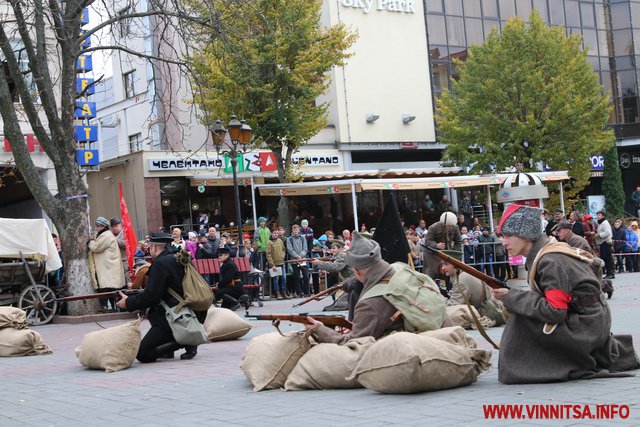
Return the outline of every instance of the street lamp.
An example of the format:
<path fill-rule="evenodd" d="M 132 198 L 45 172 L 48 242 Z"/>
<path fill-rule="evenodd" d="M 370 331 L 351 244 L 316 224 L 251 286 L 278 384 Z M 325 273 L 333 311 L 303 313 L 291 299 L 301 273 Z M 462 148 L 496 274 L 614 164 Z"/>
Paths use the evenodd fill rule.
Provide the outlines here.
<path fill-rule="evenodd" d="M 229 157 L 232 168 L 235 200 L 236 212 L 236 224 L 238 232 L 238 248 L 242 247 L 242 221 L 240 207 L 239 191 L 237 177 L 237 157 L 247 152 L 250 145 L 252 128 L 242 120 L 238 120 L 236 116 L 232 115 L 227 126 L 228 130 L 223 126 L 221 120 L 217 119 L 214 124 L 210 127 L 210 131 L 216 151 L 218 155 L 223 154 Z M 229 135 L 229 140 L 225 140 L 227 132 Z"/>

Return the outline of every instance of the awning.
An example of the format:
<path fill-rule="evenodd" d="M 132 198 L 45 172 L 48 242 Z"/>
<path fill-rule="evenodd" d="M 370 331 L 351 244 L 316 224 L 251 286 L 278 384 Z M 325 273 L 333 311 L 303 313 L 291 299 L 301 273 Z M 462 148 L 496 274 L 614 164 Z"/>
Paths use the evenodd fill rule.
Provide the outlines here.
<path fill-rule="evenodd" d="M 233 178 L 216 178 L 208 179 L 200 178 L 202 179 L 191 178 L 190 181 L 190 186 L 195 187 L 202 186 L 211 186 L 215 187 L 220 186 L 233 186 Z M 247 187 L 251 186 L 251 177 L 238 177 L 238 185 Z M 253 177 L 254 183 L 257 184 L 264 184 L 264 177 Z"/>
<path fill-rule="evenodd" d="M 450 188 L 459 188 L 502 184 L 506 178 L 513 174 L 494 174 L 492 175 L 476 175 L 444 177 L 406 178 L 368 179 L 362 179 L 361 184 L 363 190 L 412 190 L 427 189 Z M 570 179 L 566 171 L 561 171 L 557 172 L 546 172 L 536 173 L 544 183 L 559 182 Z"/>
<path fill-rule="evenodd" d="M 360 180 L 342 180 L 338 181 L 323 181 L 298 183 L 268 184 L 257 185 L 254 187 L 258 188 L 261 196 L 280 196 L 282 195 L 289 196 L 323 195 L 340 194 L 351 194 L 353 189 L 357 192 L 361 192 L 362 188 L 360 184 Z"/>

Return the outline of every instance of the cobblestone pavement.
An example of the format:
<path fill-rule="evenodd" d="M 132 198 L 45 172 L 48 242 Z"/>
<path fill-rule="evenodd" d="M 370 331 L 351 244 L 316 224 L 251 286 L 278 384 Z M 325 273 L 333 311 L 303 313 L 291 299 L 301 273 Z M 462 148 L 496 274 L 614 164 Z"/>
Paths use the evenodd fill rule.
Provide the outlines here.
<path fill-rule="evenodd" d="M 640 378 L 601 379 L 539 385 L 502 385 L 497 380 L 497 351 L 493 355 L 493 367 L 470 386 L 450 390 L 412 395 L 384 395 L 364 389 L 293 392 L 276 390 L 254 393 L 238 366 L 245 347 L 252 337 L 273 330 L 269 322 L 255 322 L 256 327 L 243 339 L 201 346 L 197 357 L 191 361 L 169 360 L 144 365 L 137 362 L 130 369 L 110 374 L 86 369 L 77 362 L 74 351 L 86 333 L 99 329 L 95 323 L 75 325 L 53 324 L 35 328 L 54 351 L 53 355 L 0 359 L 0 426 L 91 426 L 114 425 L 157 426 L 220 425 L 354 425 L 455 425 L 640 425 Z M 525 419 L 491 420 L 484 417 L 483 407 L 487 404 L 537 405 L 583 405 L 610 404 L 629 405 L 629 417 L 604 420 L 565 419 L 561 420 Z M 639 321 L 640 273 L 618 275 L 615 280 L 616 292 L 611 302 L 614 333 L 632 333 L 638 350 L 640 341 Z M 262 309 L 252 308 L 252 313 L 268 312 L 272 313 L 293 312 L 290 301 L 267 301 Z M 493 328 L 488 331 L 493 340 L 499 341 L 503 328 Z M 309 304 L 308 311 L 320 311 L 326 301 Z M 490 348 L 477 332 L 472 332 L 482 347 Z M 105 326 L 119 325 L 124 321 L 110 321 Z M 296 325 L 285 325 L 285 329 L 298 329 Z"/>

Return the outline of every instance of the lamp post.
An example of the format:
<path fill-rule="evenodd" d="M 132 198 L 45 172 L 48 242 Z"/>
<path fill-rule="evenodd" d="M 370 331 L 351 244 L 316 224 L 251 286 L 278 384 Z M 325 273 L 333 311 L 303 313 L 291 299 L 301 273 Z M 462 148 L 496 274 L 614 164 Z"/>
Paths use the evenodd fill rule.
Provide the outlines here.
<path fill-rule="evenodd" d="M 227 155 L 230 159 L 232 169 L 234 189 L 236 213 L 236 224 L 238 232 L 238 248 L 242 247 L 242 221 L 240 209 L 239 189 L 237 178 L 237 157 L 247 152 L 250 145 L 252 128 L 246 124 L 244 120 L 238 120 L 236 116 L 232 115 L 228 124 L 228 132 L 222 124 L 221 120 L 217 119 L 210 129 L 213 141 L 217 154 Z M 227 132 L 229 135 L 229 140 L 225 140 Z"/>

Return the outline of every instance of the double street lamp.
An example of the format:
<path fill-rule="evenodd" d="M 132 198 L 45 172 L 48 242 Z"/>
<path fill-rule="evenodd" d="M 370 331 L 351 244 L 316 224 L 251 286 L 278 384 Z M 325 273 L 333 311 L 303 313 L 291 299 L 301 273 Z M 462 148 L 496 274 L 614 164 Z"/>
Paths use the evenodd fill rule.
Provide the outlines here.
<path fill-rule="evenodd" d="M 236 222 L 238 234 L 238 250 L 242 245 L 242 221 L 240 209 L 240 204 L 239 191 L 237 177 L 237 157 L 247 152 L 250 146 L 252 129 L 244 120 L 238 120 L 236 116 L 232 115 L 226 129 L 219 118 L 210 128 L 210 130 L 217 155 L 223 154 L 229 157 L 232 169 L 235 199 L 236 213 Z M 229 138 L 225 138 L 228 132 Z"/>

